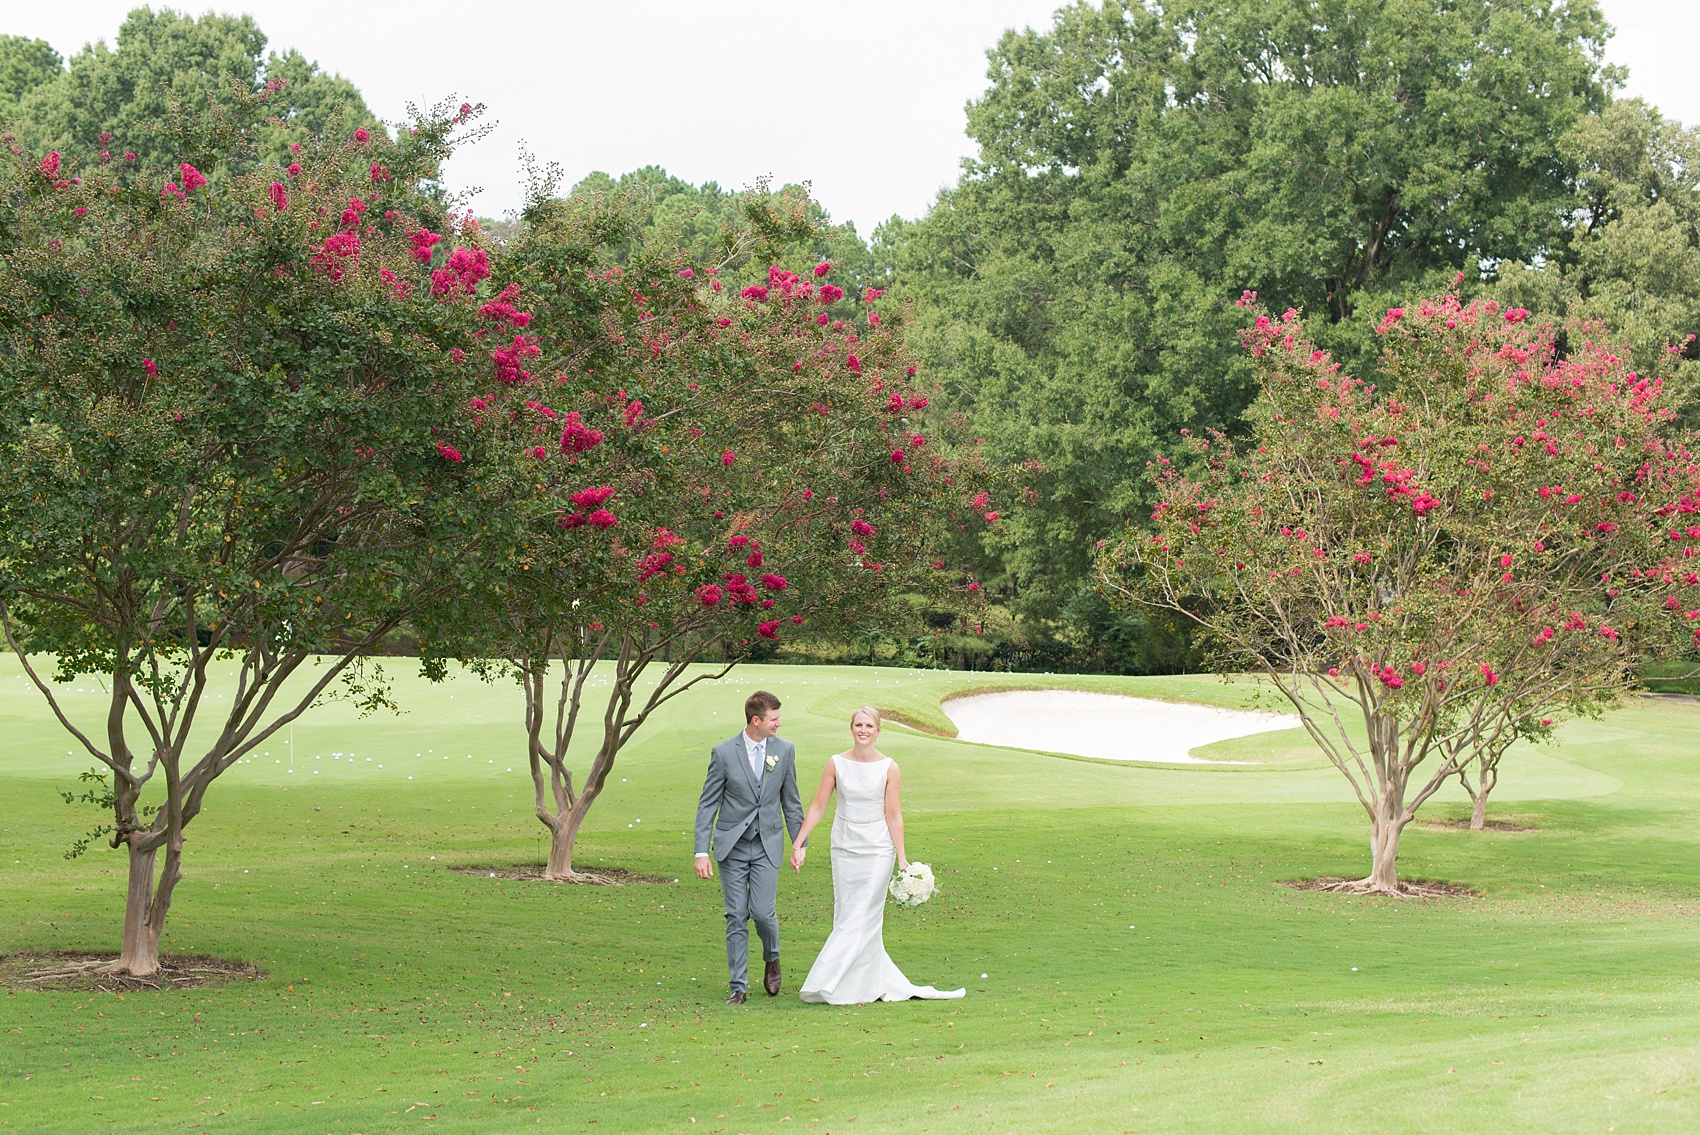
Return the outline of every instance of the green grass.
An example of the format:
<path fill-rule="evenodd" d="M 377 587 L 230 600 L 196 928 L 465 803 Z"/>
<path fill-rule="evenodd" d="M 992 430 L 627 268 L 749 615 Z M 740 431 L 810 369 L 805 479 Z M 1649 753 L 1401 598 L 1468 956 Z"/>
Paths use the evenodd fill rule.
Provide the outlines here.
<path fill-rule="evenodd" d="M 885 746 L 904 766 L 910 852 L 938 870 L 943 892 L 921 911 L 889 911 L 886 945 L 913 980 L 970 989 L 965 1001 L 836 1008 L 801 1004 L 793 991 L 830 926 L 830 878 L 823 855 L 780 885 L 787 993 L 726 1008 L 719 887 L 689 877 L 689 825 L 709 745 L 736 730 L 742 694 L 760 684 L 779 692 L 809 790 L 853 706 L 869 701 L 945 732 L 937 701 L 956 689 L 1050 684 L 1042 677 L 754 666 L 680 700 L 622 759 L 581 843 L 580 858 L 680 878 L 678 885 L 582 888 L 466 877 L 447 866 L 535 861 L 539 849 L 516 729 L 516 689 L 460 678 L 443 690 L 420 685 L 401 667 L 403 716 L 360 719 L 345 705 L 325 707 L 296 729 L 293 773 L 280 746 L 218 782 L 194 827 L 166 948 L 256 962 L 267 979 L 218 989 L 120 995 L 9 991 L 0 997 L 0 1131 L 458 1132 L 563 1131 L 1689 1131 L 1700 1129 L 1700 845 L 1699 706 L 1643 703 L 1563 731 L 1559 747 L 1511 756 L 1493 809 L 1536 826 L 1523 834 L 1412 828 L 1400 857 L 1406 875 L 1469 883 L 1483 898 L 1441 903 L 1294 892 L 1281 881 L 1367 869 L 1366 829 L 1342 777 L 1306 758 L 1294 733 L 1212 745 L 1211 756 L 1279 758 L 1263 769 L 1122 767 L 979 746 L 894 727 Z M 82 768 L 12 666 L 0 668 L 0 734 L 9 794 L 0 816 L 0 939 L 11 949 L 115 948 L 123 865 L 104 848 L 67 863 L 60 852 L 94 817 L 56 797 Z M 1054 679 L 1055 685 L 1243 705 L 1257 690 L 1212 679 Z M 1435 802 L 1435 815 L 1463 814 L 1456 791 Z M 71 700 L 93 718 L 98 689 Z"/>

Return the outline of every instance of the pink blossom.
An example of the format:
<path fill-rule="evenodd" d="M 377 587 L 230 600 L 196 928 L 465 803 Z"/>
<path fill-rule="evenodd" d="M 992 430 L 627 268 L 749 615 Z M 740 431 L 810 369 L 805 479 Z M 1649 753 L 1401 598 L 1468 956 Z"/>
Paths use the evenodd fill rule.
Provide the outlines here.
<path fill-rule="evenodd" d="M 1602 625 L 1599 629 L 1599 634 L 1615 643 L 1619 640 L 1619 635 L 1616 630 L 1606 625 Z"/>
<path fill-rule="evenodd" d="M 364 144 L 368 141 L 370 136 L 367 130 L 363 128 L 357 128 L 354 133 L 353 140 L 356 144 Z"/>
<path fill-rule="evenodd" d="M 612 486 L 604 484 L 572 492 L 569 497 L 573 505 L 580 509 L 596 509 L 618 494 Z"/>
<path fill-rule="evenodd" d="M 689 280 L 694 277 L 694 273 L 693 269 L 687 267 L 678 271 L 677 274 L 678 278 Z"/>
<path fill-rule="evenodd" d="M 804 617 L 801 613 L 791 615 L 791 622 L 795 625 L 801 625 L 804 621 Z"/>
<path fill-rule="evenodd" d="M 516 334 L 509 345 L 497 348 L 491 352 L 497 379 L 505 385 L 514 386 L 522 384 L 531 378 L 531 373 L 523 368 L 522 359 L 538 356 L 542 352 L 535 342 Z"/>
<path fill-rule="evenodd" d="M 736 460 L 736 456 L 734 450 L 726 449 L 721 456 L 721 464 L 725 467 L 730 468 Z"/>
<path fill-rule="evenodd" d="M 759 547 L 752 546 L 752 550 L 749 554 L 746 560 L 747 565 L 753 568 L 762 567 L 764 560 L 763 554 Z"/>
<path fill-rule="evenodd" d="M 510 284 L 492 300 L 477 309 L 480 317 L 490 321 L 507 323 L 517 328 L 523 328 L 529 325 L 533 317 L 532 313 L 518 311 L 512 301 L 519 296 L 519 284 Z M 416 233 L 414 255 L 418 260 L 420 250 L 417 239 L 420 233 Z M 427 261 L 431 258 L 428 245 L 423 260 Z"/>
<path fill-rule="evenodd" d="M 1487 662 L 1481 664 L 1480 669 L 1485 685 L 1490 687 L 1496 685 L 1499 679 L 1498 676 Z"/>
<path fill-rule="evenodd" d="M 818 289 L 817 298 L 821 304 L 829 304 L 842 298 L 844 294 L 842 289 L 835 285 L 825 284 Z"/>
<path fill-rule="evenodd" d="M 297 163 L 291 163 L 286 169 L 286 173 L 292 177 L 299 176 L 303 171 L 302 167 Z M 133 160 L 133 155 L 125 155 Z"/>
<path fill-rule="evenodd" d="M 869 523 L 862 519 L 859 518 L 852 520 L 850 527 L 853 533 L 858 536 L 865 537 L 870 537 L 876 534 L 876 529 Z"/>
<path fill-rule="evenodd" d="M 771 640 L 777 639 L 777 633 L 780 622 L 779 620 L 769 620 L 760 623 L 756 632 L 761 636 Z"/>
<path fill-rule="evenodd" d="M 455 250 L 450 256 L 445 266 L 432 272 L 432 293 L 441 298 L 448 298 L 460 290 L 470 295 L 475 293 L 478 283 L 491 274 L 486 253 L 483 249 L 471 249 L 463 247 Z M 417 245 L 414 252 L 417 257 Z"/>
<path fill-rule="evenodd" d="M 192 165 L 186 162 L 179 165 L 179 169 L 184 192 L 193 192 L 207 184 L 207 178 Z"/>
<path fill-rule="evenodd" d="M 995 523 L 999 520 L 1000 516 L 999 512 L 995 511 L 989 511 L 984 514 L 984 520 L 988 523 Z"/>
<path fill-rule="evenodd" d="M 1426 664 L 1420 661 L 1412 661 L 1410 668 L 1415 675 L 1421 677 L 1426 675 Z"/>
<path fill-rule="evenodd" d="M 617 517 L 609 511 L 602 509 L 598 509 L 587 516 L 587 523 L 600 529 L 605 530 L 614 526 L 618 523 Z"/>
<path fill-rule="evenodd" d="M 967 587 L 967 590 L 971 592 L 976 592 L 981 589 L 981 585 L 977 582 L 970 582 Z"/>
<path fill-rule="evenodd" d="M 826 261 L 822 261 L 815 266 L 813 270 L 813 275 L 818 278 L 826 276 L 830 272 L 831 268 L 830 262 Z"/>
<path fill-rule="evenodd" d="M 1513 556 L 1508 553 L 1501 556 L 1500 561 L 1500 568 L 1507 569 L 1511 567 L 1513 562 Z"/>
<path fill-rule="evenodd" d="M 582 453 L 602 443 L 605 435 L 602 431 L 586 426 L 581 420 L 578 411 L 569 411 L 565 417 L 560 446 L 563 453 Z"/>
<path fill-rule="evenodd" d="M 125 151 L 124 156 L 125 160 L 134 163 L 137 159 L 136 154 L 131 151 Z"/>
<path fill-rule="evenodd" d="M 290 207 L 286 190 L 282 183 L 274 181 L 270 186 L 269 195 L 275 209 L 279 212 L 285 211 Z"/>
<path fill-rule="evenodd" d="M 1506 322 L 1512 324 L 1520 323 L 1527 319 L 1530 313 L 1526 309 L 1518 308 L 1510 308 L 1505 311 L 1503 317 Z"/>
<path fill-rule="evenodd" d="M 713 607 L 718 605 L 723 597 L 723 592 L 719 585 L 713 583 L 709 583 L 698 587 L 695 592 L 698 602 L 704 607 Z"/>
<path fill-rule="evenodd" d="M 165 184 L 161 191 L 160 197 L 175 196 L 179 198 L 185 197 L 183 191 L 172 181 L 168 180 Z"/>
<path fill-rule="evenodd" d="M 463 455 L 453 447 L 443 442 L 438 442 L 438 449 L 441 456 L 447 460 L 454 463 L 459 463 L 463 461 Z"/>
<path fill-rule="evenodd" d="M 744 288 L 740 293 L 741 297 L 748 300 L 764 302 L 768 299 L 769 290 L 767 287 L 759 285 L 751 285 Z"/>
<path fill-rule="evenodd" d="M 637 563 L 638 582 L 642 583 L 655 576 L 666 574 L 675 557 L 669 552 L 655 552 L 645 557 Z"/>
<path fill-rule="evenodd" d="M 143 365 L 145 372 L 151 377 L 157 375 L 157 365 L 153 359 L 149 358 L 143 358 Z"/>
<path fill-rule="evenodd" d="M 747 535 L 740 534 L 730 537 L 728 541 L 729 547 L 734 549 L 743 547 L 749 543 L 750 539 Z"/>
<path fill-rule="evenodd" d="M 771 591 L 782 591 L 787 589 L 789 583 L 785 577 L 771 573 L 766 573 L 761 578 L 764 587 Z"/>
<path fill-rule="evenodd" d="M 856 354 L 852 353 L 846 357 L 846 365 L 847 369 L 859 375 L 863 372 L 859 358 Z"/>
<path fill-rule="evenodd" d="M 362 248 L 357 234 L 351 231 L 340 231 L 327 238 L 319 249 L 309 260 L 315 271 L 324 272 L 333 281 L 340 281 L 349 270 L 357 267 Z"/>
<path fill-rule="evenodd" d="M 583 512 L 575 512 L 570 514 L 563 514 L 558 516 L 556 522 L 561 529 L 568 530 L 585 525 L 586 520 Z"/>
<path fill-rule="evenodd" d="M 60 154 L 54 150 L 44 157 L 39 164 L 38 169 L 43 176 L 50 180 L 57 178 L 61 162 Z"/>
<path fill-rule="evenodd" d="M 894 464 L 901 464 L 905 458 L 905 454 L 903 450 L 897 449 L 890 454 L 890 461 Z"/>
<path fill-rule="evenodd" d="M 634 400 L 628 405 L 623 413 L 623 420 L 629 429 L 642 418 L 644 407 L 642 402 Z"/>
<path fill-rule="evenodd" d="M 432 258 L 433 246 L 444 238 L 439 234 L 433 233 L 423 228 L 418 228 L 410 234 L 413 258 L 420 263 L 428 263 Z"/>

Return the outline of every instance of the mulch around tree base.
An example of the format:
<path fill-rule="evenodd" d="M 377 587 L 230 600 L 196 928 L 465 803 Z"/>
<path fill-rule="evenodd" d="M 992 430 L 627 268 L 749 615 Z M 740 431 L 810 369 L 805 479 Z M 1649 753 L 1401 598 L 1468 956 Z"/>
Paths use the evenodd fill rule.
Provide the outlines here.
<path fill-rule="evenodd" d="M 1505 820 L 1489 818 L 1485 820 L 1483 830 L 1488 831 L 1514 833 L 1529 832 L 1537 830 L 1536 826 Z M 1447 819 L 1443 820 L 1420 820 L 1415 822 L 1420 826 L 1433 829 L 1458 830 L 1472 830 L 1468 819 Z"/>
<path fill-rule="evenodd" d="M 102 972 L 100 966 L 117 958 L 117 952 L 47 951 L 0 955 L 0 987 L 14 989 L 91 992 L 124 992 L 148 990 L 192 989 L 222 986 L 233 982 L 261 980 L 265 975 L 255 966 L 203 955 L 162 955 L 160 973 L 146 978 Z"/>
<path fill-rule="evenodd" d="M 672 884 L 680 881 L 676 878 L 649 875 L 621 868 L 598 864 L 597 866 L 576 869 L 584 884 L 619 886 L 639 884 Z M 469 865 L 449 867 L 450 871 L 474 877 L 529 881 L 568 882 L 568 880 L 546 880 L 544 867 L 540 865 Z"/>
<path fill-rule="evenodd" d="M 1479 893 L 1468 887 L 1451 883 L 1406 879 L 1398 881 L 1396 894 L 1371 890 L 1365 880 L 1331 877 L 1325 877 L 1307 880 L 1286 881 L 1279 884 L 1297 890 L 1361 895 L 1384 895 L 1388 897 L 1421 898 L 1477 898 Z"/>

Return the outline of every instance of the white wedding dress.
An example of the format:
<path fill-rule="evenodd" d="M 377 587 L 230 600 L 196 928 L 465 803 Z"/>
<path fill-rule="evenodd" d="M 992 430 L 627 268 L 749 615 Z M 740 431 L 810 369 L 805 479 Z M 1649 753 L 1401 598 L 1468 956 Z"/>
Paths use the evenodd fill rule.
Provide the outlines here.
<path fill-rule="evenodd" d="M 946 991 L 912 984 L 887 955 L 883 943 L 883 919 L 887 889 L 895 864 L 895 849 L 885 819 L 885 796 L 889 757 L 872 763 L 834 757 L 838 800 L 831 838 L 831 860 L 834 896 L 833 929 L 801 987 L 800 996 L 806 1002 L 842 1004 L 905 1000 L 910 998 L 949 999 L 964 997 L 965 989 Z"/>

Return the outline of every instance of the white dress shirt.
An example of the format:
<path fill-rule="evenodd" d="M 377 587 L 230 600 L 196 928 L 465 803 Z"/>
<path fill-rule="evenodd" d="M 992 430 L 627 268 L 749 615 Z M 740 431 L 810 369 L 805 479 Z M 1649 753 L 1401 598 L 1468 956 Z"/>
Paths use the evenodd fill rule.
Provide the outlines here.
<path fill-rule="evenodd" d="M 758 781 L 762 779 L 763 767 L 765 756 L 766 739 L 756 740 L 751 739 L 746 731 L 745 736 L 746 747 L 750 758 L 752 775 Z"/>

